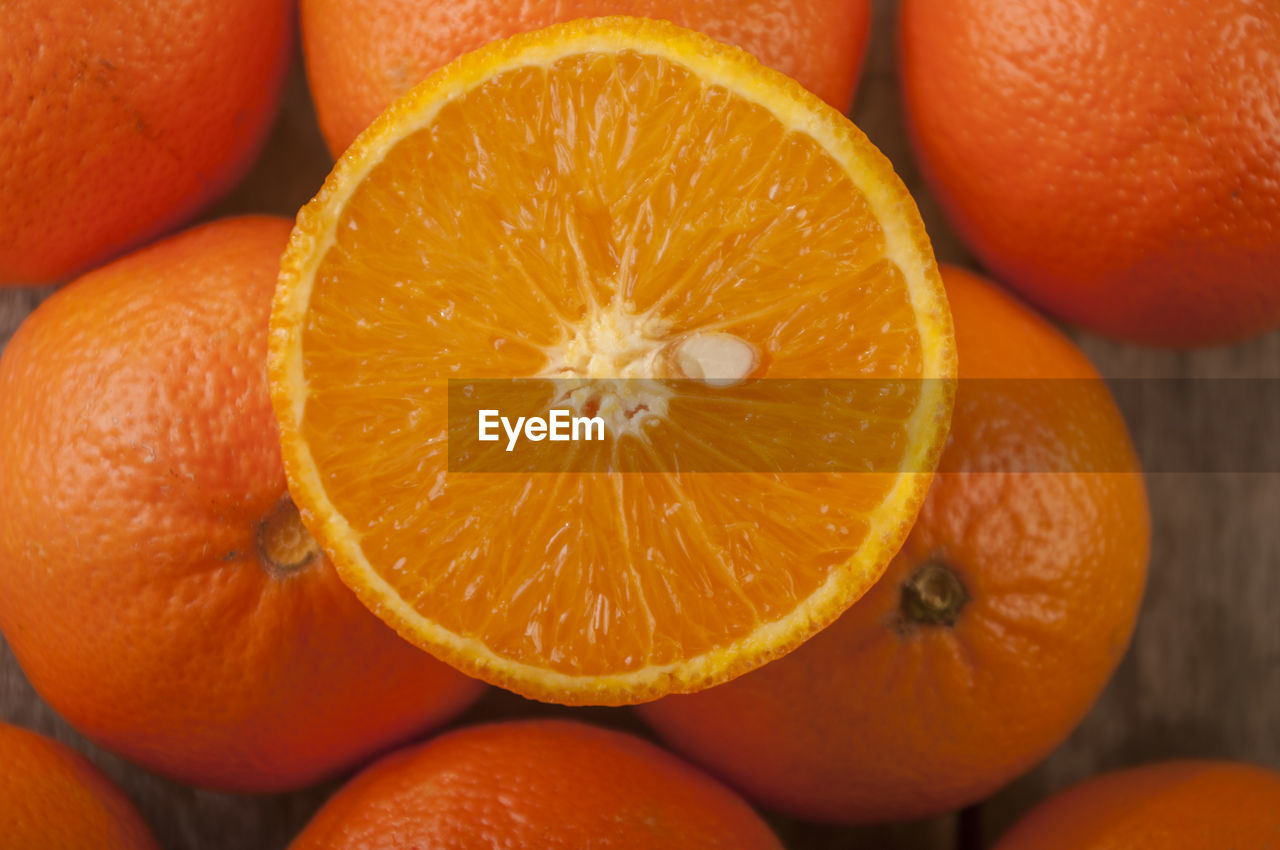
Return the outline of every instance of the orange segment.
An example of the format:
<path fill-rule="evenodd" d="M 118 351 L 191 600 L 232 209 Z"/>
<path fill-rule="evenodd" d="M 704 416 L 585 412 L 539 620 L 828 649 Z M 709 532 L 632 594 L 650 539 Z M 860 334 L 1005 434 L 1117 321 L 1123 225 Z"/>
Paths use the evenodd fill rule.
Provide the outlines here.
<path fill-rule="evenodd" d="M 393 106 L 341 158 L 320 194 L 300 215 L 283 267 L 272 319 L 271 383 L 293 495 L 309 527 L 362 600 L 405 637 L 472 674 L 536 698 L 569 703 L 625 703 L 713 685 L 779 656 L 831 621 L 876 581 L 911 527 L 945 437 L 953 390 L 948 381 L 921 381 L 871 413 L 864 439 L 898 460 L 888 471 L 864 474 L 740 472 L 449 473 L 447 381 L 462 378 L 652 378 L 729 376 L 759 378 L 953 378 L 956 368 L 949 312 L 918 212 L 886 160 L 842 115 L 740 51 L 662 22 L 613 18 L 573 22 L 492 45 L 449 65 Z M 608 450 L 662 453 L 666 406 L 681 399 L 653 396 L 645 406 L 605 388 L 584 405 L 612 413 Z M 686 437 L 714 453 L 724 422 L 693 417 L 680 423 Z"/>

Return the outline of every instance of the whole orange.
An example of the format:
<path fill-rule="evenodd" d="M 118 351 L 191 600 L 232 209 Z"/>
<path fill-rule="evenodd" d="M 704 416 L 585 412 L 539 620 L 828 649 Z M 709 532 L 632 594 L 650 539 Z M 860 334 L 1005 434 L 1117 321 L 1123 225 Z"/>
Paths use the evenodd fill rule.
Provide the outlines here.
<path fill-rule="evenodd" d="M 1263 850 L 1280 846 L 1280 773 L 1243 763 L 1208 761 L 1170 761 L 1124 770 L 1096 777 L 1061 793 L 1040 804 L 997 843 L 995 850 L 1212 850 L 1224 848 Z"/>
<path fill-rule="evenodd" d="M 841 111 L 849 109 L 860 72 L 870 27 L 870 0 L 571 0 L 301 0 L 302 35 L 310 84 L 324 136 L 337 157 L 378 114 L 429 74 L 460 55 L 495 40 L 577 18 L 622 15 L 662 18 L 743 48 L 768 65 L 791 76 Z"/>
<path fill-rule="evenodd" d="M 96 270 L 52 295 L 23 323 L 0 356 L 0 625 L 33 685 L 66 719 L 97 742 L 151 768 L 196 785 L 259 792 L 307 784 L 452 715 L 479 693 L 480 686 L 401 640 L 355 599 L 306 533 L 287 493 L 277 434 L 265 384 L 267 325 L 278 261 L 291 226 L 281 218 L 249 217 L 202 225 Z"/>
<path fill-rule="evenodd" d="M 924 175 L 956 228 L 988 268 L 1031 300 L 1070 321 L 1124 339 L 1170 346 L 1226 342 L 1280 327 L 1280 31 L 1280 4 L 1267 0 L 904 0 L 901 7 L 901 77 L 908 124 Z"/>
<path fill-rule="evenodd" d="M 1150 539 L 1146 494 L 1123 420 L 1097 374 L 1079 350 L 1034 314 L 986 281 L 954 268 L 942 269 L 955 324 L 960 378 L 949 443 L 917 523 L 883 578 L 830 627 L 790 654 L 744 677 L 695 695 L 666 697 L 639 710 L 669 743 L 764 805 L 803 818 L 840 822 L 863 822 L 921 817 L 947 811 L 980 799 L 1035 763 L 1067 736 L 1094 701 L 1127 647 L 1142 595 Z"/>
<path fill-rule="evenodd" d="M 290 850 L 419 850 L 459 850 L 484 847 L 524 850 L 555 848 L 688 850 L 709 848 L 781 850 L 781 846 L 762 820 L 734 793 L 652 744 L 626 734 L 569 721 L 526 721 L 464 728 L 417 747 L 388 756 L 355 778 L 328 802 L 290 846 Z"/>
<path fill-rule="evenodd" d="M 59 743 L 5 723 L 0 724 L 0 850 L 77 850 L 82 847 L 97 850 L 157 850 L 158 845 L 128 799 L 114 784 L 83 757 Z"/>
<path fill-rule="evenodd" d="M 232 185 L 250 165 L 273 120 L 290 54 L 293 2 L 277 0 L 5 0 L 1 14 L 0 80 L 0 149 L 0 283 L 32 284 L 63 279 L 181 223 Z"/>

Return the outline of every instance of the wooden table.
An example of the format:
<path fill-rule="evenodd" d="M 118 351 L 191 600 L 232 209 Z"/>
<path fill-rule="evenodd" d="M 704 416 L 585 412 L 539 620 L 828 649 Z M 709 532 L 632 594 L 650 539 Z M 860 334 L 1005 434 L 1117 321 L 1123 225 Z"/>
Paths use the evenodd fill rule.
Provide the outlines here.
<path fill-rule="evenodd" d="M 776 820 L 778 832 L 794 850 L 874 847 L 889 850 L 945 850 L 986 846 L 1022 812 L 1054 790 L 1100 771 L 1149 760 L 1185 756 L 1245 759 L 1280 768 L 1280 474 L 1160 473 L 1149 476 L 1154 536 L 1148 592 L 1132 648 L 1097 705 L 1071 737 L 1043 764 L 964 816 L 866 829 L 836 829 Z M 57 717 L 32 690 L 6 646 L 0 640 L 0 719 L 50 734 L 84 752 L 125 788 L 153 827 L 163 846 L 175 850 L 274 850 L 285 845 L 339 781 L 292 794 L 249 798 L 195 790 L 164 780 L 94 747 Z M 291 216 L 317 189 L 331 163 L 315 124 L 300 58 L 290 74 L 284 106 L 261 159 L 238 188 L 205 217 L 210 218 L 241 212 L 271 212 Z M 940 261 L 974 265 L 919 179 L 902 129 L 893 59 L 895 0 L 875 0 L 875 31 L 853 118 L 891 158 L 917 198 Z M 1231 348 L 1178 353 L 1124 346 L 1071 330 L 1073 336 L 1107 377 L 1280 377 L 1280 332 Z M 494 689 L 462 721 L 560 713 L 639 731 L 635 717 L 626 709 L 562 709 L 529 702 Z M 1172 391 L 1131 426 L 1140 445 L 1177 426 L 1187 415 L 1187 399 Z M 0 346 L 49 289 L 0 290 Z M 1222 411 L 1222 415 L 1247 415 L 1247 411 Z"/>

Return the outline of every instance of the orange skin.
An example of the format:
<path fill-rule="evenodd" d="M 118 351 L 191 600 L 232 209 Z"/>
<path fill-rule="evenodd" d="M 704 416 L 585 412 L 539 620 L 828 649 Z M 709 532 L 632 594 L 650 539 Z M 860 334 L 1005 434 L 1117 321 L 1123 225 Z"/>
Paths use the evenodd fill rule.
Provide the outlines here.
<path fill-rule="evenodd" d="M 1280 3 L 1243 0 L 904 0 L 901 6 L 901 76 L 908 125 L 923 173 L 956 228 L 991 272 L 1046 309 L 1081 325 L 1126 340 L 1175 346 L 1225 342 L 1280 327 L 1280 139 L 1274 116 L 1280 113 Z"/>
<path fill-rule="evenodd" d="M 1137 469 L 1125 425 L 1103 385 L 1041 381 L 965 384 L 973 378 L 1094 379 L 1097 373 L 1077 349 L 1042 320 L 989 283 L 960 269 L 942 268 L 954 318 L 961 379 L 949 442 L 938 473 L 911 535 L 881 580 L 834 624 L 789 655 L 751 674 L 699 694 L 668 697 L 638 709 L 667 742 L 768 807 L 805 819 L 850 823 L 916 818 L 947 812 L 982 798 L 1034 764 L 1062 741 L 1092 705 L 1126 649 L 1140 606 L 1149 548 L 1149 517 L 1140 472 L 1034 472 L 1027 469 Z M 910 589 L 927 576 L 957 578 L 966 597 L 947 597 L 948 583 L 933 584 L 934 602 L 922 612 Z"/>
<path fill-rule="evenodd" d="M 461 850 L 480 847 L 529 850 L 592 848 L 596 850 L 710 850 L 781 850 L 781 845 L 762 820 L 740 798 L 710 778 L 646 741 L 626 734 L 576 722 L 551 720 L 516 722 L 464 728 L 417 747 L 394 754 L 373 765 L 336 793 L 290 846 L 290 850 Z"/>
<path fill-rule="evenodd" d="M 748 50 L 764 63 L 791 76 L 842 112 L 850 107 L 862 65 L 870 27 L 870 0 L 574 0 L 301 0 L 302 33 L 310 85 L 324 136 L 337 157 L 376 116 L 438 67 L 491 41 L 577 18 L 622 15 L 662 18 Z"/>
<path fill-rule="evenodd" d="M 85 758 L 60 743 L 5 723 L 0 725 L 0 850 L 81 850 L 158 850 L 158 845 L 125 794 Z"/>
<path fill-rule="evenodd" d="M 268 791 L 304 786 L 452 716 L 476 697 L 482 686 L 404 642 L 356 601 L 304 531 L 288 497 L 276 431 L 265 383 L 267 323 L 278 261 L 291 227 L 284 218 L 248 217 L 217 222 L 180 234 L 87 275 L 48 298 L 19 328 L 0 359 L 0 628 L 34 686 L 69 722 L 102 745 L 159 772 L 192 784 L 236 791 Z"/>
<path fill-rule="evenodd" d="M 0 155 L 0 284 L 34 284 L 63 280 L 183 222 L 230 187 L 244 174 L 263 142 L 277 108 L 291 50 L 293 4 L 287 0 L 5 0 L 0 57 Z"/>
<path fill-rule="evenodd" d="M 1106 774 L 1087 781 L 1057 795 L 1038 806 L 999 841 L 994 850 L 1220 850 L 1224 848 L 1259 850 L 1280 846 L 1280 773 L 1247 764 L 1215 761 L 1169 761 Z"/>

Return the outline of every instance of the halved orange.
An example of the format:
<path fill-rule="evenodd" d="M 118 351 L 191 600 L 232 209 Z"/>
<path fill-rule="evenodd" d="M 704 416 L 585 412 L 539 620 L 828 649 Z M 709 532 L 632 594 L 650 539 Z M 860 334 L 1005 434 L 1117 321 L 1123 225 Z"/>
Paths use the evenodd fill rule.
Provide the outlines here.
<path fill-rule="evenodd" d="M 904 539 L 927 490 L 949 423 L 956 363 L 949 310 L 918 211 L 888 162 L 848 120 L 794 83 L 738 50 L 665 23 L 629 17 L 576 21 L 490 45 L 443 68 L 383 114 L 340 159 L 319 195 L 300 213 L 282 269 L 272 320 L 270 379 L 293 496 L 307 524 L 361 600 L 406 638 L 469 673 L 534 698 L 565 703 L 623 704 L 711 686 L 778 657 L 832 621 L 875 582 Z M 538 376 L 553 378 L 904 378 L 906 389 L 867 414 L 858 439 L 893 453 L 893 462 L 868 473 L 647 471 L 450 472 L 448 382 Z M 661 440 L 663 431 L 626 427 L 638 409 L 652 423 L 663 412 L 606 390 L 573 402 L 585 413 L 628 410 L 610 421 L 613 446 Z M 726 426 L 703 416 L 688 439 L 713 454 Z"/>

